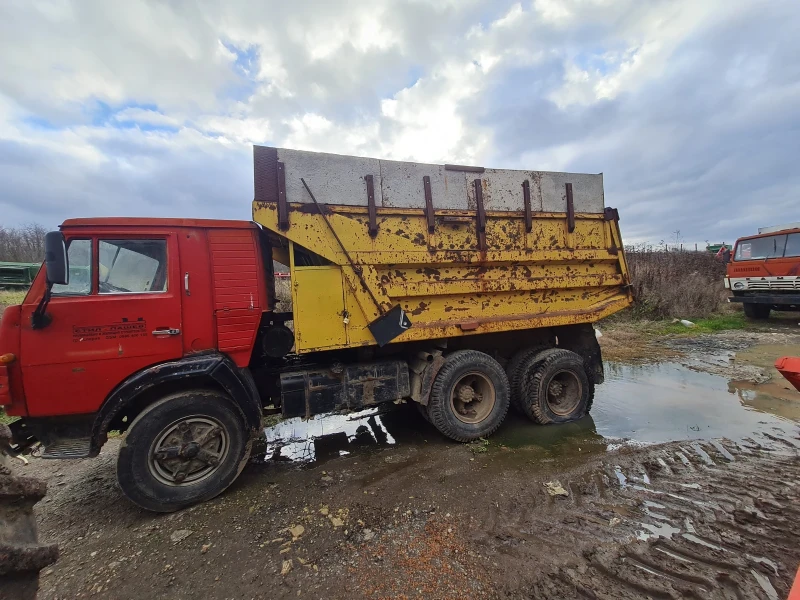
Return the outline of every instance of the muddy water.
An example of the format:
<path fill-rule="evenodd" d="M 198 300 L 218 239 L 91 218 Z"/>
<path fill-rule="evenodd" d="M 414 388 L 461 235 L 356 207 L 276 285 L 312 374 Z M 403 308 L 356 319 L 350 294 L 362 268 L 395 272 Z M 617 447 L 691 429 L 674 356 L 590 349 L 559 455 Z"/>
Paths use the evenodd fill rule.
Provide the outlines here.
<path fill-rule="evenodd" d="M 796 439 L 800 427 L 800 403 L 770 394 L 759 386 L 731 381 L 721 376 L 698 371 L 676 363 L 634 365 L 610 362 L 606 366 L 606 381 L 597 388 L 592 414 L 576 422 L 558 426 L 536 426 L 518 415 L 510 414 L 506 422 L 491 440 L 499 446 L 536 449 L 542 452 L 544 457 L 565 458 L 579 454 L 602 451 L 624 444 L 636 443 L 649 444 L 683 440 L 725 438 L 737 440 L 763 432 Z M 396 444 L 443 444 L 447 442 L 409 406 L 386 412 L 373 409 L 350 415 L 327 415 L 310 420 L 290 419 L 266 430 L 266 448 L 261 455 L 268 460 L 316 462 Z"/>
<path fill-rule="evenodd" d="M 623 438 L 643 442 L 663 442 L 686 439 L 741 438 L 763 429 L 774 427 L 782 428 L 793 427 L 790 423 L 770 412 L 765 404 L 753 404 L 751 395 L 738 393 L 738 388 L 721 376 L 696 371 L 674 363 L 647 365 L 627 365 L 610 363 L 607 367 L 607 381 L 597 388 L 595 407 L 592 414 L 599 434 L 612 438 Z"/>

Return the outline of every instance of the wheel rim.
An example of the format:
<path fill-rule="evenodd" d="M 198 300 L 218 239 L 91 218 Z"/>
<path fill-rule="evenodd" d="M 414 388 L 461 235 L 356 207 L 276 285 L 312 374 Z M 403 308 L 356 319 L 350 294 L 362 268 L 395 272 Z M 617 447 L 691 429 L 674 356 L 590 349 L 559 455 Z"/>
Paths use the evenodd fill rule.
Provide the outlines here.
<path fill-rule="evenodd" d="M 582 395 L 582 383 L 574 372 L 566 370 L 556 372 L 547 382 L 546 389 L 547 404 L 550 410 L 555 414 L 562 417 L 571 415 L 579 405 Z"/>
<path fill-rule="evenodd" d="M 490 379 L 480 372 L 470 372 L 460 377 L 452 388 L 450 403 L 453 414 L 462 422 L 470 424 L 479 423 L 488 417 L 494 408 L 496 401 L 496 395 L 494 386 Z"/>
<path fill-rule="evenodd" d="M 220 422 L 213 418 L 205 416 L 190 416 L 178 420 L 166 427 L 156 439 L 151 447 L 148 464 L 151 474 L 162 483 L 172 486 L 184 486 L 194 484 L 210 476 L 224 463 L 230 448 L 229 436 Z"/>

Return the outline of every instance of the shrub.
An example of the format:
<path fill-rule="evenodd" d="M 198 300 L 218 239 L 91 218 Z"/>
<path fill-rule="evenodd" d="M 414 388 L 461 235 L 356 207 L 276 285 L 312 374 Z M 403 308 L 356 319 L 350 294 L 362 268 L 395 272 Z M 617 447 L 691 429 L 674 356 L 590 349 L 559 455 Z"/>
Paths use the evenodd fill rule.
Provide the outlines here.
<path fill-rule="evenodd" d="M 666 251 L 643 244 L 626 248 L 626 256 L 631 278 L 635 302 L 633 310 L 637 316 L 657 319 L 673 317 L 678 318 L 698 318 L 722 312 L 727 303 L 723 282 L 726 266 L 712 254 L 705 252 L 681 251 Z"/>
<path fill-rule="evenodd" d="M 291 280 L 286 278 L 275 278 L 275 285 L 276 299 L 279 303 L 276 309 L 282 312 L 289 312 L 292 310 L 291 287 Z"/>
<path fill-rule="evenodd" d="M 43 226 L 36 224 L 30 224 L 15 228 L 6 228 L 0 225 L 0 261 L 15 262 L 40 263 L 44 257 L 44 236 L 47 231 Z"/>

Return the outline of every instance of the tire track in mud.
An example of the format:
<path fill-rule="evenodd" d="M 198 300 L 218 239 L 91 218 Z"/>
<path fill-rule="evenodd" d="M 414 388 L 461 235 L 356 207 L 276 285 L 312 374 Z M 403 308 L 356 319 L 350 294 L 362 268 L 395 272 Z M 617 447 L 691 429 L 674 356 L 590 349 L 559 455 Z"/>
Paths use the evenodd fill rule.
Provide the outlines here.
<path fill-rule="evenodd" d="M 505 581 L 496 590 L 498 597 L 528 597 L 536 599 L 585 598 L 589 600 L 639 598 L 757 599 L 772 600 L 786 597 L 800 559 L 800 457 L 795 443 L 780 435 L 760 434 L 740 443 L 723 440 L 677 443 L 613 456 L 571 474 L 562 484 L 569 496 L 549 496 L 541 482 L 525 482 L 524 492 L 491 503 L 483 513 L 475 517 L 471 527 L 473 540 L 486 551 L 504 554 L 509 572 L 516 568 L 518 576 L 498 578 Z"/>

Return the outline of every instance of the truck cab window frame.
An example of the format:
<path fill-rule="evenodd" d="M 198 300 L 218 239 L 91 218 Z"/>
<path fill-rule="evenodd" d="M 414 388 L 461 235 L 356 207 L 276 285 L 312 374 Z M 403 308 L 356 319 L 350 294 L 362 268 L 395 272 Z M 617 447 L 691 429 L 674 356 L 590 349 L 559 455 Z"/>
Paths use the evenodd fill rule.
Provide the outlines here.
<path fill-rule="evenodd" d="M 800 257 L 800 233 L 791 233 L 787 235 L 787 240 L 784 255 L 785 258 L 791 258 Z"/>
<path fill-rule="evenodd" d="M 92 294 L 92 286 L 94 270 L 94 250 L 91 238 L 74 238 L 67 241 L 67 252 L 69 268 L 69 281 L 68 285 L 52 284 L 51 295 L 55 297 L 87 296 Z"/>
<path fill-rule="evenodd" d="M 778 234 L 770 236 L 751 238 L 741 240 L 737 243 L 734 261 L 762 260 L 780 258 L 784 257 L 784 251 L 786 246 L 787 238 L 786 234 Z"/>
<path fill-rule="evenodd" d="M 117 238 L 99 238 L 98 243 L 98 294 L 103 295 L 140 294 L 159 294 L 168 292 L 168 263 L 167 240 L 163 238 L 137 238 L 133 239 Z"/>

